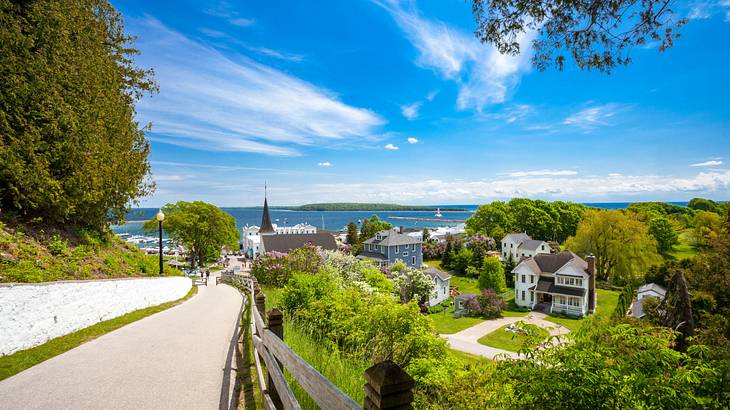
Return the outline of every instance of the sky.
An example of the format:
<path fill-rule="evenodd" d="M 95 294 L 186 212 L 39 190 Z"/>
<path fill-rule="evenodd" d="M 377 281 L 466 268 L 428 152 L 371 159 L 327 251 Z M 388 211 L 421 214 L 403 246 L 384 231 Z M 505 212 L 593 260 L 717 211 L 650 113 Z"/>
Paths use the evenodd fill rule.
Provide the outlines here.
<path fill-rule="evenodd" d="M 284 2 L 112 0 L 141 54 L 134 58 L 139 66 L 153 69 L 160 91 L 136 103 L 139 124 L 149 124 L 151 176 L 157 187 L 155 193 L 141 200 L 139 206 L 153 207 L 182 200 L 202 200 L 221 206 L 261 206 L 265 182 L 270 204 L 279 206 L 324 202 L 379 202 L 409 204 L 478 204 L 515 197 L 586 202 L 681 201 L 700 196 L 724 201 L 730 196 L 730 0 L 677 3 L 675 12 L 689 19 L 674 47 L 661 53 L 653 43 L 631 50 L 632 64 L 614 69 L 610 74 L 582 70 L 568 63 L 564 70 L 537 71 L 531 64 L 533 32 L 521 35 L 522 53 L 508 57 L 474 38 L 475 25 L 469 2 L 458 0 L 409 1 L 375 0 Z"/>

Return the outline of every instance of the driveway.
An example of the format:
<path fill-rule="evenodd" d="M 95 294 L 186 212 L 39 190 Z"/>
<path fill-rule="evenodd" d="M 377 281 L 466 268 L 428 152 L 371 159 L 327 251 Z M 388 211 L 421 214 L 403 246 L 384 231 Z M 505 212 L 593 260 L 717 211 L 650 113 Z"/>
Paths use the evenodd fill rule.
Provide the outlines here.
<path fill-rule="evenodd" d="M 457 350 L 468 353 L 485 357 L 489 359 L 503 360 L 510 358 L 523 358 L 517 353 L 508 351 L 483 345 L 478 343 L 478 339 L 504 326 L 521 321 L 539 326 L 548 330 L 551 336 L 568 334 L 570 332 L 568 329 L 552 322 L 545 320 L 546 314 L 538 312 L 530 312 L 526 317 L 506 317 L 492 320 L 488 320 L 456 333 L 440 335 L 447 340 L 451 348 Z"/>
<path fill-rule="evenodd" d="M 0 406 L 3 410 L 24 409 L 230 409 L 236 402 L 232 399 L 235 383 L 235 347 L 238 317 L 242 308 L 243 298 L 237 290 L 226 285 L 215 285 L 215 280 L 211 280 L 208 286 L 200 286 L 197 295 L 182 304 L 132 323 L 39 364 L 12 377 L 0 382 Z"/>

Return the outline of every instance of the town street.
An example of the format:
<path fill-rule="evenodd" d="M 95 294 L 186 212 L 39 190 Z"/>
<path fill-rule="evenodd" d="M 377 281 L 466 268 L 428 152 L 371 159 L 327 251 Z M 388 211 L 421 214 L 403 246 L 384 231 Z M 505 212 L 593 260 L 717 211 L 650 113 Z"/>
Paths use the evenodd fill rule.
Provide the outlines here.
<path fill-rule="evenodd" d="M 208 286 L 200 286 L 197 295 L 182 304 L 130 324 L 53 358 L 0 382 L 0 407 L 6 410 L 17 409 L 211 409 L 228 409 L 232 407 L 232 398 L 236 375 L 235 367 L 235 344 L 238 318 L 242 309 L 243 299 L 238 290 L 226 285 L 215 285 L 215 279 L 212 273 Z"/>

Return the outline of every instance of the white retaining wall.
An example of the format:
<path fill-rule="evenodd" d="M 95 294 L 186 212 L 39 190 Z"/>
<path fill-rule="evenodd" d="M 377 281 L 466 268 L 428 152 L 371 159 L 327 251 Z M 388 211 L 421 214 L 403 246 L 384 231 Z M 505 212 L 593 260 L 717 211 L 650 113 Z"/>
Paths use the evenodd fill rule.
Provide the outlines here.
<path fill-rule="evenodd" d="M 136 310 L 182 298 L 188 293 L 191 287 L 191 280 L 183 277 L 163 277 L 157 278 L 116 279 L 92 281 L 70 281 L 33 284 L 16 284 L 0 285 L 0 356 L 42 344 L 49 340 L 124 314 Z"/>

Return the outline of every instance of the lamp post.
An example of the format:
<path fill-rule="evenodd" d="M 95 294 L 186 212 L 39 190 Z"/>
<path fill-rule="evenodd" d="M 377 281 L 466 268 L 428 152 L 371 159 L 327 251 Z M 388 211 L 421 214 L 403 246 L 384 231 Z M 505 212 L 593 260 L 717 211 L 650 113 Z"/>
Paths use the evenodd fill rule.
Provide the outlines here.
<path fill-rule="evenodd" d="M 159 267 L 160 271 L 159 274 L 162 275 L 163 273 L 163 250 L 162 233 L 162 229 L 163 221 L 165 216 L 161 209 L 160 209 L 156 215 L 156 218 L 159 224 Z"/>

